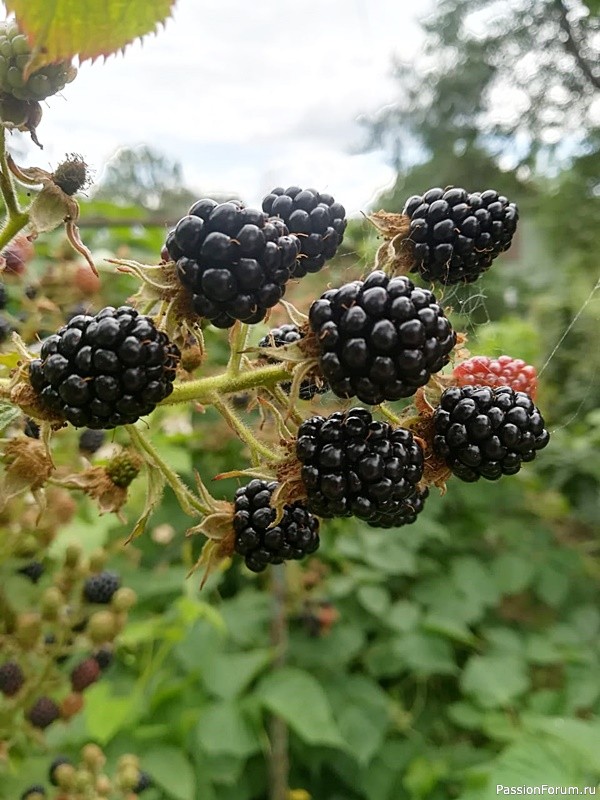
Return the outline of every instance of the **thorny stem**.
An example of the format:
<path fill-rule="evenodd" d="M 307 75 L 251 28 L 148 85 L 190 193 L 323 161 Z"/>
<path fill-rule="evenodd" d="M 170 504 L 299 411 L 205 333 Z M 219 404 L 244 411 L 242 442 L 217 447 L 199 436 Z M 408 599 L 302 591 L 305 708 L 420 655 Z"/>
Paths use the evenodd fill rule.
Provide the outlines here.
<path fill-rule="evenodd" d="M 248 324 L 237 321 L 231 330 L 230 339 L 230 355 L 227 367 L 226 374 L 233 376 L 239 375 L 241 362 L 247 342 L 249 330 Z"/>
<path fill-rule="evenodd" d="M 29 221 L 29 215 L 20 209 L 8 167 L 6 155 L 5 136 L 5 128 L 0 125 L 0 188 L 6 207 L 7 215 L 3 226 L 0 232 L 0 250 L 6 246 L 14 237 Z"/>
<path fill-rule="evenodd" d="M 156 449 L 146 437 L 133 425 L 127 425 L 126 428 L 133 442 L 148 455 L 153 463 L 162 473 L 174 492 L 180 502 L 184 511 L 191 514 L 195 511 L 203 515 L 209 515 L 210 509 L 201 502 L 183 483 L 177 474 L 162 458 Z"/>
<path fill-rule="evenodd" d="M 277 454 L 271 449 L 259 441 L 250 430 L 237 416 L 229 406 L 219 397 L 214 395 L 211 402 L 214 406 L 224 418 L 240 439 L 246 443 L 250 449 L 254 451 L 267 461 L 274 462 L 278 460 Z"/>
<path fill-rule="evenodd" d="M 204 404 L 210 404 L 214 402 L 213 398 L 217 395 L 234 393 L 263 386 L 269 387 L 290 379 L 290 372 L 280 365 L 270 365 L 234 375 L 224 374 L 199 379 L 175 385 L 172 394 L 160 403 L 163 405 L 169 405 L 191 401 L 195 401 Z"/>

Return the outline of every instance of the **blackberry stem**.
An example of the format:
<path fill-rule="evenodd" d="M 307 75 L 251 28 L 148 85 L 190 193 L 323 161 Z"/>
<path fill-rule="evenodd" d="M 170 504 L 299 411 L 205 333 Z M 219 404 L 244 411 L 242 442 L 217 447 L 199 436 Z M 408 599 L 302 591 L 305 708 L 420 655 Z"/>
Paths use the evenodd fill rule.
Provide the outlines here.
<path fill-rule="evenodd" d="M 240 375 L 240 368 L 243 355 L 246 348 L 249 330 L 249 325 L 236 321 L 235 325 L 232 327 L 230 335 L 230 355 L 226 371 L 226 374 L 232 376 Z"/>
<path fill-rule="evenodd" d="M 173 393 L 158 405 L 168 405 L 192 401 L 207 404 L 214 403 L 214 398 L 224 394 L 229 394 L 263 386 L 271 387 L 283 381 L 289 380 L 290 372 L 279 364 L 256 368 L 250 371 L 232 375 L 226 373 L 174 385 Z"/>
<path fill-rule="evenodd" d="M 273 463 L 279 460 L 277 454 L 270 448 L 259 441 L 250 430 L 237 416 L 229 406 L 219 397 L 215 395 L 211 401 L 214 406 L 224 418 L 240 439 L 246 443 L 250 449 L 267 461 Z"/>
<path fill-rule="evenodd" d="M 19 206 L 13 183 L 8 167 L 6 156 L 5 133 L 5 128 L 0 125 L 0 188 L 6 207 L 7 215 L 3 226 L 0 232 L 0 249 L 4 248 L 14 237 L 29 221 L 29 215 L 21 210 Z"/>
<path fill-rule="evenodd" d="M 133 443 L 141 450 L 145 452 L 155 467 L 161 471 L 177 498 L 184 512 L 191 516 L 198 512 L 203 515 L 208 515 L 212 511 L 200 501 L 188 488 L 174 470 L 164 461 L 150 441 L 133 425 L 125 425 Z"/>

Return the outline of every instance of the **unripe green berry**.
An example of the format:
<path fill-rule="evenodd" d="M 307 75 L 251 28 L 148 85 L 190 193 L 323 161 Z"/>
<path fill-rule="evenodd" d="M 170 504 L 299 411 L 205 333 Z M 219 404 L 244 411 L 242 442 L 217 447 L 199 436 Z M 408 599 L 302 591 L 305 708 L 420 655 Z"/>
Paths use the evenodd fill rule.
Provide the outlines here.
<path fill-rule="evenodd" d="M 131 609 L 137 601 L 137 595 L 135 591 L 128 587 L 122 587 L 117 590 L 113 596 L 111 603 L 112 607 L 118 612 L 125 612 Z"/>
<path fill-rule="evenodd" d="M 43 619 L 48 620 L 56 620 L 60 612 L 64 605 L 65 601 L 64 597 L 60 590 L 56 587 L 50 587 L 44 591 L 41 600 L 41 610 Z"/>
<path fill-rule="evenodd" d="M 94 613 L 90 619 L 86 629 L 86 633 L 95 644 L 100 644 L 112 641 L 116 635 L 117 629 L 117 621 L 113 612 L 107 610 L 103 610 Z"/>

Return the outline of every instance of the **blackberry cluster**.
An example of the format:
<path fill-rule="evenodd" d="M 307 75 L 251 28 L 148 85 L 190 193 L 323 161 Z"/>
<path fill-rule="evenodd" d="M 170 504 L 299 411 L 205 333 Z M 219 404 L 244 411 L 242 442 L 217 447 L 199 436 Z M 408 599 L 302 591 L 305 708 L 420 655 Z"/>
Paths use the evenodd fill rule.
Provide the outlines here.
<path fill-rule="evenodd" d="M 41 697 L 30 707 L 25 716 L 32 726 L 43 730 L 59 718 L 60 714 L 59 708 L 53 700 L 47 697 Z"/>
<path fill-rule="evenodd" d="M 377 510 L 373 517 L 368 520 L 368 524 L 372 527 L 385 528 L 395 528 L 414 523 L 424 507 L 425 501 L 429 494 L 429 489 L 426 487 L 422 489 L 417 489 L 411 495 L 401 502 L 390 501 L 389 503 L 383 503 Z"/>
<path fill-rule="evenodd" d="M 549 433 L 544 426 L 544 419 L 530 397 L 525 393 L 506 386 L 495 387 L 450 387 L 443 394 L 434 415 L 435 434 L 433 443 L 435 452 L 442 457 L 455 475 L 466 482 L 473 482 L 482 477 L 492 481 L 502 476 L 515 474 L 520 470 L 522 462 L 533 461 L 537 451 L 548 445 Z"/>
<path fill-rule="evenodd" d="M 22 575 L 30 580 L 32 583 L 37 584 L 45 570 L 43 563 L 39 561 L 34 560 L 17 570 L 17 573 Z"/>
<path fill-rule="evenodd" d="M 68 62 L 60 62 L 48 65 L 34 72 L 25 80 L 24 75 L 24 70 L 31 56 L 31 49 L 26 35 L 21 32 L 14 20 L 6 20 L 0 23 L 0 92 L 25 101 L 40 101 L 60 91 L 76 77 L 77 69 Z"/>
<path fill-rule="evenodd" d="M 8 661 L 0 666 L 0 692 L 7 697 L 12 697 L 18 693 L 22 687 L 25 681 L 25 676 L 19 664 L 14 661 Z"/>
<path fill-rule="evenodd" d="M 85 581 L 83 591 L 85 599 L 90 603 L 103 604 L 109 604 L 113 596 L 120 586 L 120 578 L 116 573 L 108 571 L 104 571 L 91 576 Z"/>
<path fill-rule="evenodd" d="M 45 406 L 77 427 L 108 429 L 134 422 L 153 411 L 157 404 L 171 393 L 180 354 L 178 348 L 170 342 L 166 334 L 157 330 L 152 320 L 127 305 L 117 308 L 107 307 L 94 316 L 77 315 L 56 333 L 45 340 L 41 349 L 41 357 L 30 362 L 29 373 L 31 384 Z"/>
<path fill-rule="evenodd" d="M 24 431 L 25 436 L 35 439 L 39 439 L 40 435 L 40 428 L 38 424 L 34 420 L 30 418 L 26 418 L 25 422 Z"/>
<path fill-rule="evenodd" d="M 298 187 L 290 187 L 285 190 L 281 187 L 276 187 L 263 199 L 262 206 L 263 210 L 272 217 L 279 217 L 284 221 L 290 232 L 299 238 L 301 249 L 293 271 L 293 277 L 297 278 L 320 271 L 326 261 L 334 257 L 342 241 L 347 224 L 345 208 L 329 194 L 320 193 L 313 189 L 302 190 Z"/>
<path fill-rule="evenodd" d="M 309 309 L 309 322 L 321 352 L 320 367 L 334 394 L 346 398 L 356 396 L 370 406 L 412 395 L 448 362 L 450 353 L 456 342 L 456 335 L 435 297 L 429 290 L 415 287 L 411 280 L 404 276 L 390 279 L 383 271 L 374 271 L 363 281 L 355 281 L 325 292 Z"/>
<path fill-rule="evenodd" d="M 424 280 L 440 282 L 445 285 L 473 282 L 491 266 L 493 260 L 502 252 L 509 248 L 517 226 L 518 216 L 517 206 L 494 190 L 470 193 L 461 188 L 432 188 L 424 194 L 410 197 L 402 213 L 410 218 L 410 231 L 408 237 L 414 244 L 414 261 L 413 272 L 418 271 Z"/>
<path fill-rule="evenodd" d="M 165 245 L 169 257 L 177 263 L 177 274 L 182 284 L 191 294 L 194 311 L 219 328 L 228 328 L 237 320 L 252 324 L 260 322 L 271 308 L 283 297 L 300 249 L 300 242 L 296 236 L 291 236 L 281 220 L 269 220 L 262 211 L 244 207 L 236 201 L 222 203 L 206 198 L 196 202 L 168 235 Z"/>
<path fill-rule="evenodd" d="M 296 325 L 290 324 L 284 324 L 276 328 L 271 329 L 268 334 L 259 341 L 259 347 L 279 347 L 297 342 L 304 338 L 304 335 Z M 328 387 L 326 383 L 321 380 L 318 384 L 315 379 L 308 377 L 300 384 L 299 395 L 301 400 L 310 401 L 316 394 L 323 394 L 328 391 Z M 288 395 L 291 389 L 291 381 L 281 384 L 282 388 Z M 269 359 L 270 362 L 276 363 L 276 359 Z"/>
<path fill-rule="evenodd" d="M 246 565 L 253 572 L 261 572 L 270 564 L 280 564 L 286 560 L 299 559 L 316 551 L 320 544 L 318 519 L 308 512 L 303 504 L 298 502 L 284 506 L 283 518 L 275 525 L 276 511 L 270 504 L 271 497 L 278 484 L 255 479 L 237 490 L 235 495 L 233 525 L 235 533 L 235 551 L 244 557 Z"/>
<path fill-rule="evenodd" d="M 422 450 L 408 430 L 401 428 L 394 429 L 386 422 L 374 421 L 370 412 L 363 408 L 354 408 L 347 412 L 336 412 L 328 417 L 315 416 L 300 424 L 296 445 L 296 455 L 301 464 L 301 477 L 306 490 L 308 509 L 322 517 L 345 517 L 354 515 L 375 526 L 408 519 L 417 509 L 417 485 L 423 476 L 424 459 Z"/>

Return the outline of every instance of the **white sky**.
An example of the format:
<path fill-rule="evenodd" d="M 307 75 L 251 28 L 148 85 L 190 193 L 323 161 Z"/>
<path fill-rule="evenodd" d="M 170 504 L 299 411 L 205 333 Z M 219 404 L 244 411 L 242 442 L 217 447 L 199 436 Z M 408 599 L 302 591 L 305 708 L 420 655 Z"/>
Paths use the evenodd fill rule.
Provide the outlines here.
<path fill-rule="evenodd" d="M 74 83 L 66 87 L 62 97 L 50 97 L 38 133 L 45 151 L 27 147 L 27 165 L 54 166 L 66 152 L 80 152 L 100 177 L 102 164 L 120 147 L 147 143 L 182 163 L 186 184 L 202 195 L 230 191 L 255 205 L 272 186 L 296 184 L 332 193 L 352 213 L 366 208 L 371 201 L 395 176 L 383 153 L 356 154 L 364 135 L 356 120 L 363 114 L 377 110 L 394 100 L 395 88 L 390 72 L 394 53 L 407 61 L 418 57 L 421 36 L 416 19 L 430 7 L 430 0 L 412 4 L 404 0 L 262 0 L 252 3 L 235 0 L 178 0 L 174 14 L 163 30 L 102 63 L 84 64 Z"/>

